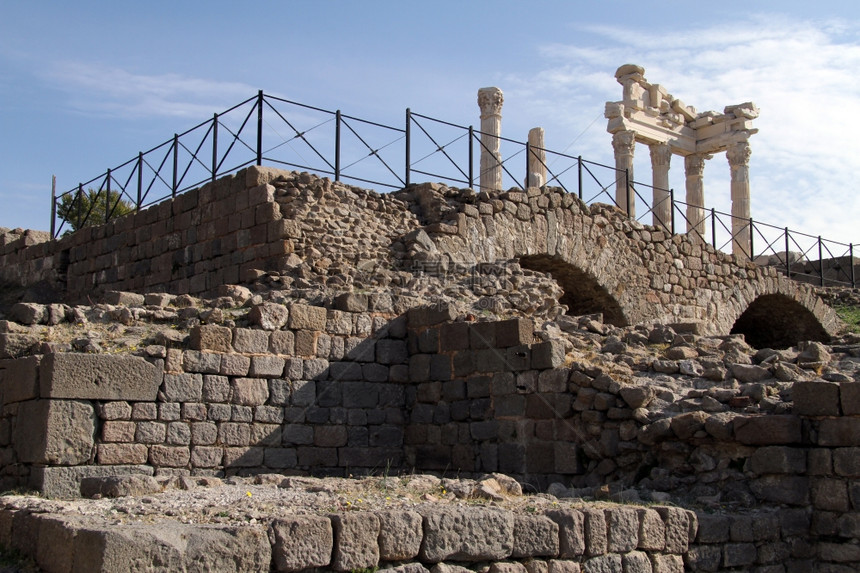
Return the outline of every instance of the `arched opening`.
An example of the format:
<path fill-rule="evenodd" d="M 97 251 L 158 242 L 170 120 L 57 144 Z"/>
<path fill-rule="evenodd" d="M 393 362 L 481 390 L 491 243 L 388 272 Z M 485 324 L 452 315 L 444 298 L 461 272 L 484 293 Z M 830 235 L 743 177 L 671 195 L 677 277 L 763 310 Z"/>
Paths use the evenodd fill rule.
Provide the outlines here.
<path fill-rule="evenodd" d="M 825 342 L 829 340 L 829 336 L 815 316 L 806 308 L 788 296 L 777 294 L 763 295 L 755 299 L 736 321 L 731 330 L 731 334 L 744 334 L 746 340 L 752 347 L 781 349 L 796 345 L 798 341 L 810 340 Z"/>
<path fill-rule="evenodd" d="M 627 326 L 628 322 L 619 304 L 604 287 L 600 285 L 592 275 L 560 259 L 546 255 L 529 255 L 520 257 L 519 262 L 522 268 L 550 274 L 565 291 L 559 302 L 569 307 L 568 314 L 575 315 L 582 315 L 603 312 L 604 322 L 617 326 Z"/>

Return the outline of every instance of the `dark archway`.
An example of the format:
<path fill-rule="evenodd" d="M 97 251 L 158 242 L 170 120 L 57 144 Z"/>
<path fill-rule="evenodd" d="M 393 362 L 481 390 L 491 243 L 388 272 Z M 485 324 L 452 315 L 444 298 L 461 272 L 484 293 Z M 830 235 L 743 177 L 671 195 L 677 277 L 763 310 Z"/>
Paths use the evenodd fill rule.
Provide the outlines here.
<path fill-rule="evenodd" d="M 522 268 L 551 274 L 565 292 L 559 302 L 567 306 L 571 315 L 582 315 L 596 313 L 603 313 L 604 322 L 617 326 L 627 326 L 628 322 L 619 304 L 604 287 L 602 287 L 592 275 L 558 258 L 545 255 L 529 255 L 520 257 L 519 262 Z"/>
<path fill-rule="evenodd" d="M 815 316 L 805 307 L 791 298 L 781 294 L 761 295 L 755 299 L 736 321 L 731 330 L 731 334 L 744 334 L 746 340 L 752 347 L 781 349 L 796 345 L 798 341 L 812 340 L 826 343 L 830 337 Z"/>

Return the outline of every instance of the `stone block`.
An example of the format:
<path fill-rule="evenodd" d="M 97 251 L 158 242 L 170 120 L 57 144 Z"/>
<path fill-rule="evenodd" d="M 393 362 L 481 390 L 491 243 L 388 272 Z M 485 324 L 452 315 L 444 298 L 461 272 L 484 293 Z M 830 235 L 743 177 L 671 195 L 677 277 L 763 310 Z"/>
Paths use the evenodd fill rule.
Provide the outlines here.
<path fill-rule="evenodd" d="M 468 350 L 470 345 L 470 334 L 469 323 L 462 322 L 443 323 L 440 328 L 440 347 L 442 352 L 448 352 L 462 350 Z"/>
<path fill-rule="evenodd" d="M 0 360 L 0 380 L 2 380 L 2 397 L 3 405 L 39 398 L 39 385 L 38 368 L 40 357 L 33 356 L 10 360 Z"/>
<path fill-rule="evenodd" d="M 250 406 L 259 406 L 265 404 L 268 398 L 268 384 L 267 380 L 260 378 L 235 378 L 231 380 L 231 401 L 235 404 Z"/>
<path fill-rule="evenodd" d="M 546 516 L 558 524 L 559 528 L 559 536 L 560 546 L 559 556 L 563 558 L 575 558 L 583 555 L 586 549 L 584 531 L 584 517 L 582 512 L 572 509 L 558 509 L 546 512 Z"/>
<path fill-rule="evenodd" d="M 685 573 L 684 560 L 680 555 L 675 555 L 651 554 L 652 568 L 652 573 Z"/>
<path fill-rule="evenodd" d="M 435 563 L 447 560 L 469 562 L 504 559 L 510 556 L 513 548 L 514 519 L 510 512 L 480 507 L 454 507 L 449 508 L 429 510 L 423 516 L 424 539 L 420 554 L 421 560 Z"/>
<path fill-rule="evenodd" d="M 186 446 L 176 446 L 154 445 L 150 447 L 149 456 L 149 460 L 152 465 L 156 467 L 184 467 L 189 464 L 190 456 L 190 449 Z"/>
<path fill-rule="evenodd" d="M 470 347 L 475 350 L 484 349 L 492 349 L 497 348 L 496 337 L 496 327 L 498 322 L 492 321 L 487 322 L 475 322 L 470 325 Z"/>
<path fill-rule="evenodd" d="M 205 350 L 223 353 L 229 353 L 233 351 L 232 344 L 233 333 L 230 328 L 214 325 L 203 325 L 194 327 L 190 330 L 189 343 L 191 349 L 196 350 Z"/>
<path fill-rule="evenodd" d="M 219 374 L 227 376 L 245 376 L 248 374 L 251 364 L 251 358 L 240 354 L 221 354 L 221 360 Z"/>
<path fill-rule="evenodd" d="M 100 417 L 105 420 L 128 420 L 131 418 L 132 408 L 126 401 L 117 401 L 115 402 L 108 402 L 102 405 L 100 412 Z"/>
<path fill-rule="evenodd" d="M 182 370 L 188 373 L 194 373 L 215 374 L 219 373 L 221 362 L 221 354 L 212 353 L 193 350 L 188 350 L 183 352 L 182 359 Z"/>
<path fill-rule="evenodd" d="M 56 467 L 32 467 L 29 486 L 48 497 L 59 498 L 74 498 L 80 496 L 80 481 L 86 477 L 101 477 L 132 474 L 153 475 L 154 470 L 151 466 L 139 465 L 111 466 L 78 466 Z"/>
<path fill-rule="evenodd" d="M 380 557 L 378 542 L 380 527 L 379 519 L 375 514 L 367 512 L 348 512 L 329 515 L 334 533 L 334 548 L 331 565 L 332 569 L 336 571 L 350 571 L 358 569 L 372 568 L 377 565 Z"/>
<path fill-rule="evenodd" d="M 271 333 L 269 337 L 269 352 L 278 355 L 292 356 L 295 351 L 295 335 L 292 331 L 286 330 L 279 330 Z"/>
<path fill-rule="evenodd" d="M 131 496 L 140 496 L 155 493 L 162 491 L 162 486 L 154 477 L 141 474 L 106 476 L 102 477 L 96 476 L 83 478 L 80 483 L 80 493 L 82 497 L 90 498 L 96 495 L 112 498 Z"/>
<path fill-rule="evenodd" d="M 515 318 L 507 320 L 496 322 L 496 346 L 503 348 L 507 347 L 532 344 L 534 341 L 534 324 L 533 320 L 525 318 Z"/>
<path fill-rule="evenodd" d="M 723 567 L 742 567 L 749 566 L 756 562 L 757 554 L 757 550 L 755 544 L 749 543 L 728 543 L 723 546 L 723 556 L 722 563 Z"/>
<path fill-rule="evenodd" d="M 288 322 L 289 312 L 286 306 L 279 304 L 268 302 L 259 305 L 253 306 L 248 313 L 249 324 L 258 326 L 265 331 L 277 331 L 284 327 Z"/>
<path fill-rule="evenodd" d="M 757 474 L 803 474 L 806 470 L 806 450 L 797 448 L 792 448 L 781 446 L 769 446 L 756 449 L 750 459 L 750 469 Z"/>
<path fill-rule="evenodd" d="M 652 509 L 637 509 L 639 520 L 638 548 L 648 551 L 661 551 L 665 548 L 666 538 L 665 525 L 658 512 Z"/>
<path fill-rule="evenodd" d="M 394 364 L 404 364 L 408 362 L 409 357 L 406 342 L 401 340 L 385 339 L 381 339 L 376 342 L 376 360 L 381 364 L 389 365 Z"/>
<path fill-rule="evenodd" d="M 135 434 L 136 426 L 134 422 L 128 421 L 105 421 L 102 425 L 102 440 L 105 442 L 133 442 Z"/>
<path fill-rule="evenodd" d="M 657 507 L 655 509 L 660 515 L 664 522 L 666 534 L 666 541 L 665 552 L 675 554 L 682 554 L 686 552 L 689 546 L 690 540 L 690 517 L 687 511 L 679 508 L 671 507 Z"/>
<path fill-rule="evenodd" d="M 832 419 L 824 419 L 820 421 L 818 437 L 818 445 L 823 446 L 860 446 L 860 418 L 855 418 L 843 417 Z"/>
<path fill-rule="evenodd" d="M 698 517 L 699 526 L 696 538 L 696 543 L 723 543 L 729 541 L 730 537 L 731 520 L 729 516 L 720 514 L 709 514 L 701 513 Z"/>
<path fill-rule="evenodd" d="M 860 447 L 853 447 L 849 448 L 836 448 L 833 452 L 833 465 L 835 473 L 840 476 L 857 478 L 855 477 L 860 477 Z"/>
<path fill-rule="evenodd" d="M 781 475 L 766 475 L 748 482 L 752 493 L 761 500 L 792 505 L 803 505 L 809 502 L 809 479 L 803 476 Z"/>
<path fill-rule="evenodd" d="M 62 573 L 71 573 L 72 564 L 70 557 L 74 550 L 74 540 L 79 524 L 77 519 L 70 516 L 47 514 L 39 515 L 38 543 L 34 548 L 31 544 L 28 550 L 35 553 L 35 561 L 41 570 Z"/>
<path fill-rule="evenodd" d="M 54 465 L 76 465 L 88 462 L 93 452 L 96 417 L 95 410 L 91 403 L 85 401 L 65 400 L 31 400 L 19 404 L 16 422 L 13 432 L 13 442 L 19 462 Z"/>
<path fill-rule="evenodd" d="M 793 413 L 804 416 L 838 416 L 840 412 L 840 388 L 838 383 L 828 382 L 820 380 L 817 381 L 795 381 L 792 387 Z"/>
<path fill-rule="evenodd" d="M 582 510 L 584 517 L 584 526 L 585 554 L 589 556 L 603 555 L 607 552 L 608 544 L 606 515 L 602 510 L 594 509 Z"/>
<path fill-rule="evenodd" d="M 288 325 L 290 329 L 297 330 L 324 331 L 326 326 L 327 313 L 326 308 L 295 303 L 290 306 L 290 311 Z"/>
<path fill-rule="evenodd" d="M 193 468 L 214 468 L 222 465 L 224 454 L 224 450 L 219 447 L 196 446 L 191 448 L 191 455 L 190 462 Z"/>
<path fill-rule="evenodd" d="M 590 558 L 584 561 L 582 568 L 583 573 L 614 573 L 624 571 L 622 561 L 622 556 L 617 554 L 610 554 Z"/>
<path fill-rule="evenodd" d="M 735 439 L 742 444 L 749 445 L 765 445 L 794 444 L 801 442 L 801 420 L 798 416 L 784 415 L 759 415 L 757 416 L 739 416 L 734 418 L 733 427 Z"/>
<path fill-rule="evenodd" d="M 539 370 L 562 367 L 564 364 L 566 354 L 563 343 L 559 340 L 552 340 L 532 345 L 532 352 L 531 367 Z"/>
<path fill-rule="evenodd" d="M 652 573 L 652 565 L 647 553 L 640 551 L 632 551 L 623 555 L 622 556 L 622 569 L 624 573 Z"/>
<path fill-rule="evenodd" d="M 112 572 L 122 573 L 152 569 L 154 563 L 163 563 L 165 570 L 180 571 L 216 571 L 228 573 L 251 572 L 268 572 L 272 556 L 272 551 L 264 529 L 253 527 L 194 526 L 176 523 L 162 523 L 156 528 L 150 526 L 126 525 L 104 527 L 82 526 L 75 534 L 72 571 Z"/>
<path fill-rule="evenodd" d="M 435 325 L 441 323 L 455 320 L 457 316 L 456 308 L 452 305 L 442 304 L 430 305 L 432 306 L 415 307 L 408 310 L 407 315 L 408 328 L 413 329 Z"/>
<path fill-rule="evenodd" d="M 163 378 L 162 391 L 165 401 L 172 402 L 199 402 L 202 400 L 204 379 L 202 374 L 194 374 L 184 373 L 182 374 L 165 374 Z M 155 397 L 149 400 L 154 401 Z"/>
<path fill-rule="evenodd" d="M 295 449 L 291 448 L 278 448 L 266 447 L 264 454 L 264 465 L 269 468 L 276 469 L 284 469 L 295 468 L 297 464 L 297 455 Z"/>
<path fill-rule="evenodd" d="M 559 527 L 557 523 L 545 516 L 514 514 L 514 527 L 513 546 L 511 554 L 512 558 L 555 556 L 559 554 L 559 539 L 558 535 Z"/>
<path fill-rule="evenodd" d="M 100 465 L 123 465 L 130 464 L 134 465 L 147 463 L 149 453 L 147 446 L 143 444 L 127 443 L 98 444 L 97 460 Z"/>
<path fill-rule="evenodd" d="M 604 510 L 606 517 L 608 536 L 608 551 L 614 553 L 626 553 L 636 548 L 638 544 L 639 519 L 635 510 L 631 508 L 618 507 L 615 507 Z"/>
<path fill-rule="evenodd" d="M 236 352 L 248 354 L 267 354 L 269 346 L 269 332 L 262 330 L 235 328 L 233 334 L 233 338 L 232 345 Z"/>
<path fill-rule="evenodd" d="M 811 487 L 811 495 L 813 507 L 819 510 L 843 512 L 847 512 L 850 508 L 847 484 L 845 480 L 828 478 L 818 478 L 812 480 Z"/>
<path fill-rule="evenodd" d="M 840 401 L 843 414 L 847 416 L 860 415 L 860 383 L 856 382 L 845 382 L 840 384 Z"/>
<path fill-rule="evenodd" d="M 54 353 L 43 356 L 40 366 L 40 395 L 45 398 L 105 400 L 155 401 L 161 380 L 161 372 L 152 364 L 137 356 L 97 354 Z"/>
<path fill-rule="evenodd" d="M 581 569 L 580 565 L 577 561 L 552 559 L 547 562 L 545 571 L 536 567 L 533 569 L 528 569 L 529 565 L 528 561 L 526 566 L 529 573 L 581 573 Z M 537 561 L 532 561 L 531 563 L 536 564 L 541 563 Z"/>

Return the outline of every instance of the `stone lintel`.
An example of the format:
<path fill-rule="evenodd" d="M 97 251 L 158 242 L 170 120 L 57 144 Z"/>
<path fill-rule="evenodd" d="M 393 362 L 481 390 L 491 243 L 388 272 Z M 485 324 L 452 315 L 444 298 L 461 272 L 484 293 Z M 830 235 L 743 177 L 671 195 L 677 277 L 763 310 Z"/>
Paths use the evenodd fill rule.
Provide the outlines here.
<path fill-rule="evenodd" d="M 85 466 L 55 467 L 44 467 L 38 466 L 31 468 L 30 487 L 49 497 L 62 498 L 74 498 L 80 496 L 80 483 L 82 479 L 89 477 L 103 477 L 129 475 L 154 475 L 154 468 L 150 466 L 138 465 L 127 465 L 105 466 L 83 465 Z"/>
<path fill-rule="evenodd" d="M 671 129 L 657 124 L 656 119 L 643 114 L 632 114 L 630 118 L 618 117 L 610 119 L 607 129 L 608 133 L 613 133 L 624 130 L 633 131 L 636 135 L 636 141 L 649 145 L 660 143 L 669 143 L 673 154 L 685 156 L 697 152 L 696 145 L 696 131 L 682 125 L 677 129 Z"/>
<path fill-rule="evenodd" d="M 103 355 L 71 353 L 46 354 L 40 365 L 40 393 L 42 398 L 82 399 L 87 400 L 112 400 L 155 401 L 161 381 L 161 374 L 155 366 L 142 358 L 135 356 Z"/>

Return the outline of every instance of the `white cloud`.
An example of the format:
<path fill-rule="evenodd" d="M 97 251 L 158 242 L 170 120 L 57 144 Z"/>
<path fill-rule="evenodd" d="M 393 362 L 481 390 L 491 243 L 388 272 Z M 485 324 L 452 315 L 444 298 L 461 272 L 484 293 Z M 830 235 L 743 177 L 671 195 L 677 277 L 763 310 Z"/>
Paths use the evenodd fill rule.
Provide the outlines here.
<path fill-rule="evenodd" d="M 534 105 L 556 115 L 557 127 L 581 125 L 592 120 L 592 111 L 602 112 L 604 101 L 619 100 L 622 90 L 612 77 L 616 67 L 629 62 L 644 66 L 648 80 L 665 86 L 672 94 L 700 110 L 722 111 L 724 106 L 753 100 L 762 111 L 755 125 L 761 131 L 752 138 L 751 180 L 753 217 L 759 220 L 843 241 L 860 241 L 856 220 L 860 214 L 854 186 L 847 183 L 860 168 L 856 134 L 860 132 L 860 82 L 856 73 L 860 66 L 860 29 L 856 24 L 838 21 L 802 22 L 778 16 L 758 15 L 745 22 L 688 28 L 683 32 L 645 32 L 609 26 L 582 27 L 579 41 L 575 45 L 547 44 L 539 50 L 544 67 L 529 77 L 511 78 L 512 93 L 534 98 Z M 728 192 L 728 167 L 722 155 L 711 160 L 721 166 L 706 171 L 707 200 Z M 602 146 L 601 155 L 611 154 L 610 140 L 602 121 L 587 135 L 588 146 Z M 646 183 L 651 180 L 646 150 L 638 150 L 637 179 Z M 673 160 L 673 185 L 683 190 L 683 161 Z M 727 205 L 727 197 L 716 200 L 718 209 Z"/>
<path fill-rule="evenodd" d="M 83 62 L 67 61 L 50 66 L 43 73 L 54 88 L 66 92 L 69 97 L 69 105 L 83 113 L 123 117 L 138 117 L 161 116 L 205 118 L 217 110 L 227 107 L 252 96 L 257 90 L 242 83 L 230 82 L 220 82 L 177 74 L 149 75 L 135 74 L 119 68 Z"/>

